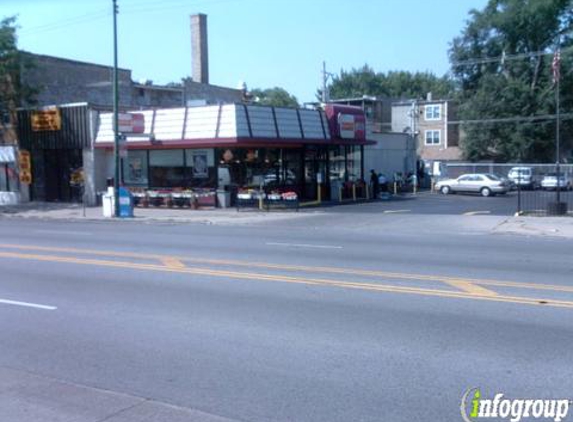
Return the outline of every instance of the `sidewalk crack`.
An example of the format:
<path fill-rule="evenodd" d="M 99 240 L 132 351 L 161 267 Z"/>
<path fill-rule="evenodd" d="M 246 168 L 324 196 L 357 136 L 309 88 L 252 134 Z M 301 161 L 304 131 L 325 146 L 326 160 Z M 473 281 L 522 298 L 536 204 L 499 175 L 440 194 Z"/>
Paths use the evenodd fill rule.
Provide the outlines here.
<path fill-rule="evenodd" d="M 98 422 L 104 422 L 109 420 L 115 417 L 133 409 L 151 400 L 149 399 L 144 398 L 139 401 L 123 409 L 121 409 L 107 416 L 102 419 L 95 421 Z"/>

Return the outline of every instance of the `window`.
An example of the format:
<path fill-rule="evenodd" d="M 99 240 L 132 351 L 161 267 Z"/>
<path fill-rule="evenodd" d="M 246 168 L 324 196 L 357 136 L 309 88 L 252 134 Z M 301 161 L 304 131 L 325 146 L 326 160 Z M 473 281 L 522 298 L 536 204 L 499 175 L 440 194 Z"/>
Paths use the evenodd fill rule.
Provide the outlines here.
<path fill-rule="evenodd" d="M 440 120 L 441 116 L 441 105 L 437 104 L 438 105 L 426 105 L 425 108 L 425 120 Z"/>
<path fill-rule="evenodd" d="M 346 147 L 346 172 L 348 181 L 358 181 L 361 177 L 361 155 L 359 146 L 350 145 Z"/>
<path fill-rule="evenodd" d="M 7 191 L 8 191 L 8 185 L 9 187 L 7 169 L 7 164 L 1 163 L 0 164 L 0 192 Z"/>
<path fill-rule="evenodd" d="M 344 181 L 346 174 L 345 163 L 346 159 L 345 157 L 344 146 L 337 146 L 330 147 L 329 154 L 330 172 L 329 176 L 331 182 L 338 181 Z"/>
<path fill-rule="evenodd" d="M 133 151 L 128 151 L 127 158 L 123 158 L 123 176 L 125 184 L 132 186 L 140 186 L 147 187 L 148 183 L 148 174 L 147 151 Z"/>
<path fill-rule="evenodd" d="M 179 149 L 173 150 L 153 150 L 149 152 L 149 159 L 150 187 L 184 187 L 186 183 L 183 150 Z"/>
<path fill-rule="evenodd" d="M 425 131 L 425 144 L 428 145 L 436 145 L 440 144 L 440 131 L 438 130 L 427 130 L 429 131 Z"/>
<path fill-rule="evenodd" d="M 215 154 L 214 149 L 186 149 L 185 152 L 186 176 L 187 186 L 195 188 L 213 188 L 217 186 L 217 170 L 215 166 Z"/>
<path fill-rule="evenodd" d="M 495 181 L 501 181 L 501 180 L 497 175 L 493 174 L 486 174 L 485 177 L 486 177 L 490 180 Z"/>
<path fill-rule="evenodd" d="M 17 168 L 15 163 L 0 163 L 0 192 L 18 192 L 18 188 L 19 186 Z"/>

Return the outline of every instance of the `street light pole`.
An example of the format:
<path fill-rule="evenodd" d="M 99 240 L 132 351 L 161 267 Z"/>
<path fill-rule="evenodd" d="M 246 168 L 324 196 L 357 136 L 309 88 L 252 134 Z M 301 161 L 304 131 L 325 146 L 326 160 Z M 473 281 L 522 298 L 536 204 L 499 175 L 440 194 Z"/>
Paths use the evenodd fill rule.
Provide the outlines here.
<path fill-rule="evenodd" d="M 555 141 L 556 145 L 555 147 L 556 153 L 556 172 L 557 176 L 556 193 L 556 202 L 560 204 L 560 140 L 560 76 L 561 75 L 557 74 L 556 81 L 555 93 L 556 113 L 556 137 Z"/>
<path fill-rule="evenodd" d="M 120 162 L 119 157 L 119 143 L 120 137 L 119 132 L 118 109 L 119 103 L 118 80 L 118 63 L 117 40 L 117 15 L 118 13 L 117 0 L 112 0 L 113 6 L 113 31 L 114 53 L 113 85 L 113 109 L 114 117 L 113 121 L 114 137 L 114 205 L 115 203 L 114 211 L 115 217 L 119 217 L 119 180 L 120 170 L 119 166 Z"/>

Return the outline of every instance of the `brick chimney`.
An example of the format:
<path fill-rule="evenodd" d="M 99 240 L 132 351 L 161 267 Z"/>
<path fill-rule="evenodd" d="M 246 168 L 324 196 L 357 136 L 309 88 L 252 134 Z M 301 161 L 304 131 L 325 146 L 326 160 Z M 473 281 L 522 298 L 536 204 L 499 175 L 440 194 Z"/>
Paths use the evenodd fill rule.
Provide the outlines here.
<path fill-rule="evenodd" d="M 191 15 L 191 32 L 192 54 L 192 77 L 193 81 L 207 84 L 209 83 L 208 66 L 208 53 L 207 30 L 207 15 L 203 14 Z"/>

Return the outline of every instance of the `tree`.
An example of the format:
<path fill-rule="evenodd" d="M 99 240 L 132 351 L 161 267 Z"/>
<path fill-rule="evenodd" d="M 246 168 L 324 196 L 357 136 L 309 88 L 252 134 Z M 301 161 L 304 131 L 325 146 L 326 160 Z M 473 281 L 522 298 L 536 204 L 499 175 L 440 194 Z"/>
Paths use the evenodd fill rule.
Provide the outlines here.
<path fill-rule="evenodd" d="M 457 88 L 458 112 L 460 120 L 475 121 L 461 126 L 466 135 L 461 145 L 466 158 L 472 160 L 492 159 L 500 161 L 554 161 L 555 120 L 526 120 L 531 117 L 555 114 L 555 90 L 551 65 L 555 48 L 562 49 L 561 74 L 561 100 L 562 112 L 571 111 L 573 104 L 573 87 L 570 74 L 572 67 L 571 57 L 573 9 L 571 0 L 491 0 L 482 11 L 472 10 L 467 24 L 460 35 L 453 40 L 449 53 L 451 65 Z M 564 120 L 561 134 L 571 134 L 571 120 Z M 571 135 L 562 137 L 564 146 L 571 142 Z"/>
<path fill-rule="evenodd" d="M 20 53 L 17 48 L 17 38 L 16 34 L 17 30 L 15 17 L 7 17 L 0 22 L 0 121 L 3 127 L 7 120 L 14 123 L 16 108 L 21 106 L 33 104 L 37 90 L 22 82 L 21 74 L 22 70 L 33 66 L 29 59 Z M 4 118 L 9 115 L 9 119 Z"/>
<path fill-rule="evenodd" d="M 393 98 L 425 98 L 430 91 L 435 97 L 447 98 L 453 92 L 453 86 L 451 82 L 446 76 L 438 77 L 429 72 L 410 72 L 404 71 L 376 72 L 366 64 L 361 68 L 349 71 L 341 70 L 339 75 L 334 75 L 332 81 L 328 87 L 330 99 L 355 98 L 365 95 L 374 96 L 381 96 Z M 321 99 L 321 91 L 318 91 L 317 98 Z"/>
<path fill-rule="evenodd" d="M 285 89 L 278 87 L 264 89 L 256 88 L 252 90 L 249 93 L 252 98 L 254 103 L 267 106 L 284 107 L 299 107 L 299 103 L 295 96 L 288 93 Z"/>

